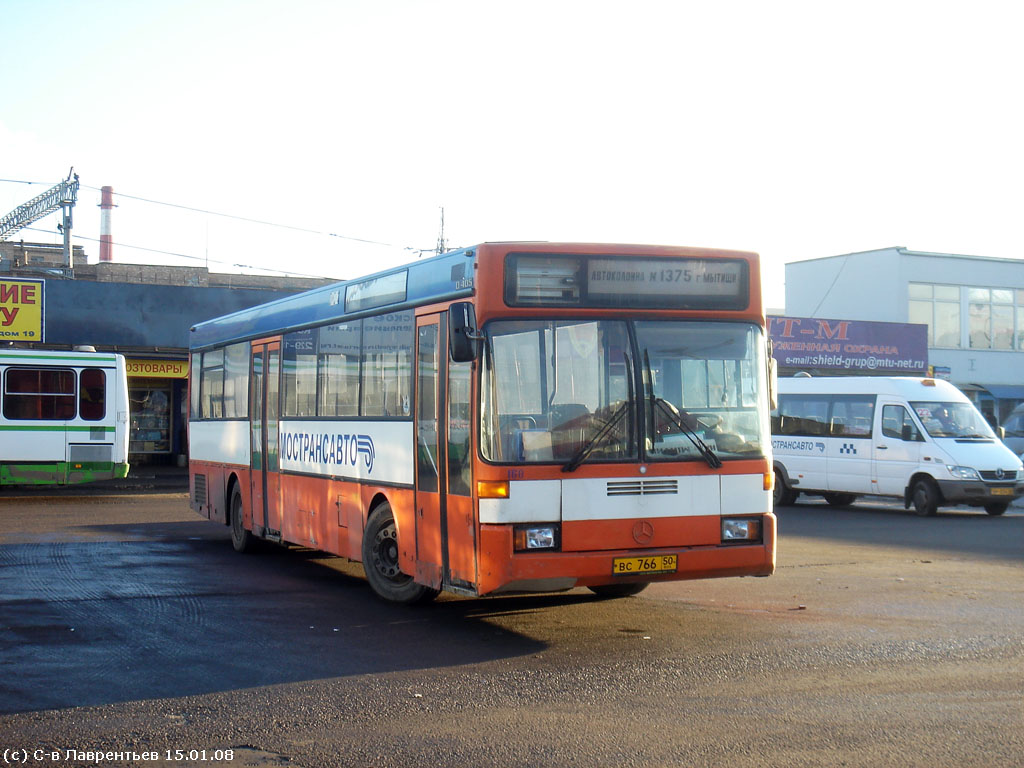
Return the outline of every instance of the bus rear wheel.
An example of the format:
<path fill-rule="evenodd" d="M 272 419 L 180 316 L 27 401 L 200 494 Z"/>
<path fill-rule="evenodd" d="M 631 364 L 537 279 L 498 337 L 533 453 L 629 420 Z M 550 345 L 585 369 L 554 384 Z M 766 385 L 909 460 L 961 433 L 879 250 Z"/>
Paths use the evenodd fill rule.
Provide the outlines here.
<path fill-rule="evenodd" d="M 601 598 L 621 598 L 635 595 L 647 588 L 648 583 L 628 583 L 594 586 L 587 587 L 594 593 Z"/>
<path fill-rule="evenodd" d="M 387 601 L 402 604 L 413 604 L 431 601 L 439 594 L 438 590 L 417 583 L 399 569 L 399 544 L 397 538 L 397 530 L 390 504 L 385 502 L 376 507 L 370 514 L 364 533 L 362 545 L 362 561 L 368 582 L 376 594 Z"/>
<path fill-rule="evenodd" d="M 230 521 L 232 546 L 239 553 L 250 553 L 256 549 L 257 541 L 250 531 L 246 530 L 244 526 L 242 496 L 239 488 L 236 484 L 232 491 L 230 505 Z"/>

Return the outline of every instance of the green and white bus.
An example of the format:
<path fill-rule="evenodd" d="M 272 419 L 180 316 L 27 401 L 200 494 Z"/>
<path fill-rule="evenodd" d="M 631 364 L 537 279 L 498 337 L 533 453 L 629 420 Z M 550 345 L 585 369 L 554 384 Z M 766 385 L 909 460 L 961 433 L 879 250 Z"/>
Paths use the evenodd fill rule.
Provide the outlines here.
<path fill-rule="evenodd" d="M 128 471 L 128 450 L 129 406 L 125 360 L 122 355 L 92 351 L 61 351 L 9 348 L 0 350 L 0 485 L 62 485 L 125 477 Z"/>

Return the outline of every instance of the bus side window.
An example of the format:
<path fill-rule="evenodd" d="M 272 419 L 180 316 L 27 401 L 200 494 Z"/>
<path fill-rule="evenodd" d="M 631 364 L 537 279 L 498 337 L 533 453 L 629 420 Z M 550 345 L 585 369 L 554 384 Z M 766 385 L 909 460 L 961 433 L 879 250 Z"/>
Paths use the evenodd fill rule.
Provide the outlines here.
<path fill-rule="evenodd" d="M 105 374 L 102 369 L 94 368 L 81 370 L 79 382 L 79 415 L 81 419 L 93 421 L 101 420 L 106 416 L 105 389 Z"/>
<path fill-rule="evenodd" d="M 76 378 L 73 370 L 20 368 L 7 368 L 4 378 L 3 414 L 5 418 L 15 420 L 66 420 L 74 418 L 76 407 L 75 392 Z"/>

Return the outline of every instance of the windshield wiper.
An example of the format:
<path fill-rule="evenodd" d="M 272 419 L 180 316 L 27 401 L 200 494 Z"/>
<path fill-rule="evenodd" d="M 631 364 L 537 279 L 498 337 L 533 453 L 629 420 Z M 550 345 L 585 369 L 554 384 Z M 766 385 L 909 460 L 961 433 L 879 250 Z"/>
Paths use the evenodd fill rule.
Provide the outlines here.
<path fill-rule="evenodd" d="M 654 382 L 650 364 L 648 351 L 645 347 L 643 356 L 649 394 L 648 399 L 650 405 L 651 429 L 656 434 L 655 406 L 668 415 L 680 430 L 691 442 L 710 467 L 716 469 L 722 467 L 722 461 L 694 430 L 697 425 L 697 419 L 690 414 L 683 411 L 678 411 L 662 398 L 658 398 L 654 393 Z M 693 423 L 689 426 L 684 422 L 684 418 Z"/>
<path fill-rule="evenodd" d="M 572 472 L 578 468 L 600 442 L 622 418 L 626 413 L 631 401 L 627 400 L 622 402 L 597 432 L 580 449 L 561 469 L 564 472 Z"/>
<path fill-rule="evenodd" d="M 671 419 L 673 424 L 689 439 L 710 467 L 718 469 L 722 466 L 722 461 L 706 442 L 695 432 L 695 428 L 699 422 L 697 418 L 684 411 L 673 408 L 663 399 L 657 397 L 654 401 L 659 409 Z"/>

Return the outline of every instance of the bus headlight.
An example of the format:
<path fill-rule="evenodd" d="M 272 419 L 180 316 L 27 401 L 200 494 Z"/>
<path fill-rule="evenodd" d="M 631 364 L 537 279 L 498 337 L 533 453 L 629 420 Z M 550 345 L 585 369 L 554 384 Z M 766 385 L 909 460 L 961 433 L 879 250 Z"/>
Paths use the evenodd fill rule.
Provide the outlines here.
<path fill-rule="evenodd" d="M 974 468 L 963 466 L 959 466 L 947 465 L 946 468 L 954 478 L 965 480 L 981 481 L 981 479 L 978 473 Z"/>
<path fill-rule="evenodd" d="M 514 551 L 558 550 L 560 546 L 560 528 L 558 524 L 546 523 L 548 524 L 530 524 L 516 525 L 513 530 Z"/>
<path fill-rule="evenodd" d="M 761 518 L 723 518 L 721 522 L 721 543 L 744 542 L 755 542 L 761 540 Z"/>

